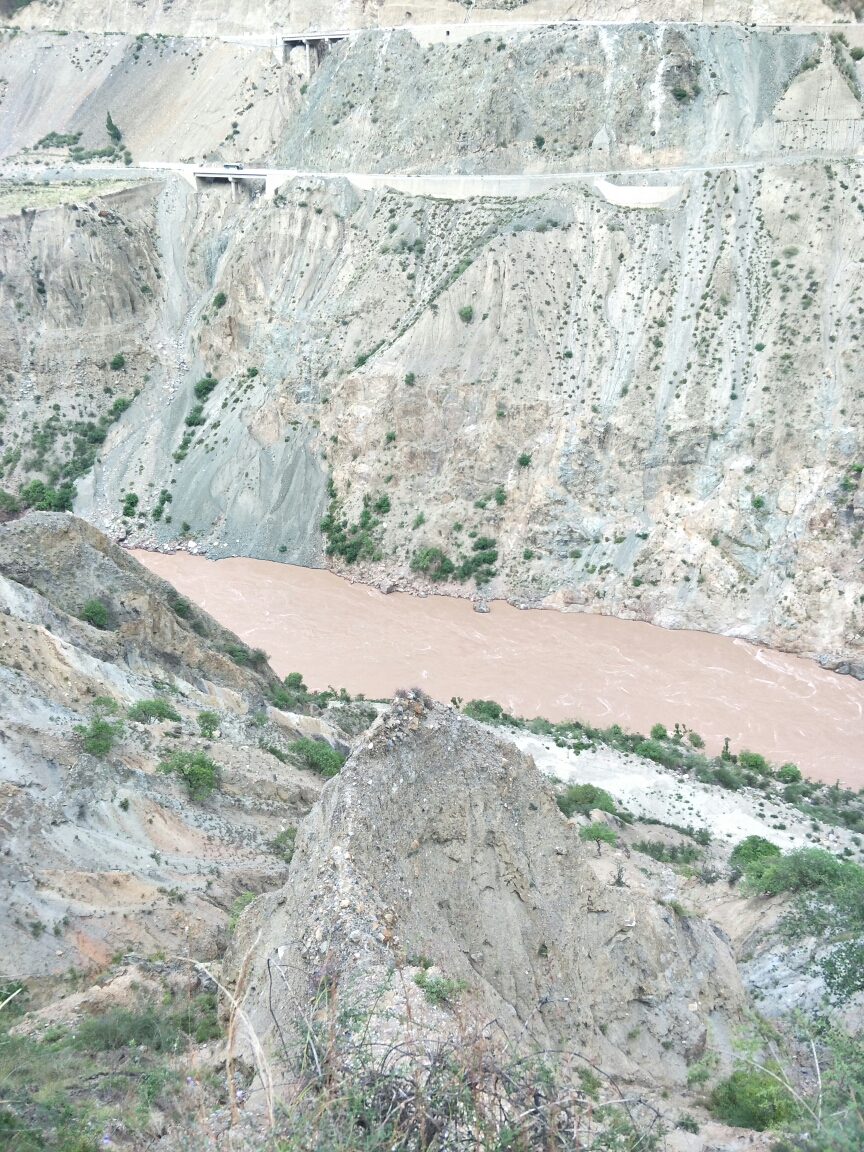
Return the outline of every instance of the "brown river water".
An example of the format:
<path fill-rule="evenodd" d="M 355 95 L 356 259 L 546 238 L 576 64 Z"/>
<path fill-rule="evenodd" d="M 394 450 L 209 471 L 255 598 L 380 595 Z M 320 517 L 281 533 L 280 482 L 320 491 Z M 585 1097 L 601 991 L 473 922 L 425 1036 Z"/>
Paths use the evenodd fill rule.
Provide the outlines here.
<path fill-rule="evenodd" d="M 396 688 L 418 685 L 438 700 L 492 698 L 513 714 L 557 720 L 576 718 L 602 727 L 616 722 L 626 729 L 647 732 L 653 723 L 683 723 L 705 737 L 708 754 L 718 753 L 727 735 L 733 752 L 743 747 L 764 753 L 775 765 L 792 760 L 810 777 L 864 787 L 864 683 L 822 669 L 814 662 L 734 639 L 697 631 L 669 630 L 606 616 L 517 609 L 501 601 L 490 602 L 490 614 L 475 613 L 469 600 L 438 596 L 423 598 L 350 583 L 330 572 L 244 558 L 211 561 L 182 552 L 170 555 L 135 550 L 134 556 L 251 645 L 266 650 L 278 675 L 300 670 L 310 688 L 339 687 L 374 698 L 390 697 Z"/>

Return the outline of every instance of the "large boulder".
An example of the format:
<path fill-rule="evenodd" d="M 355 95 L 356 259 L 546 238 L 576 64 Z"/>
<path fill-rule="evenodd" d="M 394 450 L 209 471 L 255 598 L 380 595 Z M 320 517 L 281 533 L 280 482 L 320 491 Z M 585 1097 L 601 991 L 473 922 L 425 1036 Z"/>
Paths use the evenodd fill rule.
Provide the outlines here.
<path fill-rule="evenodd" d="M 721 1038 L 742 1009 L 743 992 L 729 945 L 708 923 L 633 889 L 600 882 L 590 864 L 593 846 L 583 846 L 557 808 L 553 789 L 528 757 L 500 734 L 414 692 L 401 697 L 331 782 L 299 830 L 287 885 L 256 899 L 242 916 L 226 959 L 226 979 L 242 1009 L 236 1021 L 237 1043 L 253 1061 L 251 1031 L 275 1054 L 320 1014 L 322 989 L 332 1006 L 334 992 L 351 1019 L 364 1018 L 371 1030 L 398 1043 L 400 1028 L 422 1028 L 440 1038 L 471 1032 L 549 1050 L 577 1052 L 612 1076 L 647 1085 L 683 1086 L 687 1064 L 702 1055 L 711 1026 Z M 419 986 L 437 976 L 444 996 L 422 997 Z"/>

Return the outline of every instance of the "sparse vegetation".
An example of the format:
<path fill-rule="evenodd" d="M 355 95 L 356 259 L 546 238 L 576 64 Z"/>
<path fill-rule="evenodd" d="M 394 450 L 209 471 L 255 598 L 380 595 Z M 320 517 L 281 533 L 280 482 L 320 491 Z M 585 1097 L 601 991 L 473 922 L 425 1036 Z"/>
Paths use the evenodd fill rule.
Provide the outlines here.
<path fill-rule="evenodd" d="M 98 696 L 92 701 L 92 718 L 89 725 L 76 725 L 73 730 L 81 737 L 84 749 L 89 754 L 101 757 L 108 755 L 115 739 L 122 735 L 123 726 L 121 721 L 107 718 L 116 715 L 118 708 L 116 701 L 106 696 Z"/>
<path fill-rule="evenodd" d="M 142 723 L 149 723 L 154 720 L 180 722 L 182 718 L 171 703 L 163 697 L 159 696 L 151 699 L 144 699 L 137 702 L 126 712 L 129 720 Z"/>

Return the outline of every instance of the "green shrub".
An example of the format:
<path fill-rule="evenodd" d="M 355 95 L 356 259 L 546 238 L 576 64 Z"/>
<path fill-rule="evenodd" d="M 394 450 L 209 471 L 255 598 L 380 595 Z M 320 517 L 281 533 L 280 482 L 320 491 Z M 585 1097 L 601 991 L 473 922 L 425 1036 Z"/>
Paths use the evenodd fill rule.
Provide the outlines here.
<path fill-rule="evenodd" d="M 384 515 L 390 512 L 391 508 L 391 502 L 389 497 L 386 493 L 379 496 L 375 501 L 373 505 L 373 509 L 377 515 Z"/>
<path fill-rule="evenodd" d="M 133 491 L 128 491 L 122 498 L 123 502 L 122 515 L 128 518 L 134 517 L 136 509 L 139 503 L 139 497 Z"/>
<path fill-rule="evenodd" d="M 189 600 L 180 596 L 178 596 L 169 602 L 169 606 L 180 618 L 187 619 L 191 611 L 191 604 Z"/>
<path fill-rule="evenodd" d="M 577 811 L 587 815 L 591 810 L 596 809 L 614 814 L 617 810 L 616 805 L 611 795 L 603 789 L 595 785 L 589 784 L 572 784 L 565 791 L 556 797 L 558 806 L 562 813 L 569 818 Z"/>
<path fill-rule="evenodd" d="M 203 415 L 203 404 L 199 403 L 193 406 L 189 413 L 185 418 L 185 423 L 189 428 L 206 425 L 206 419 Z"/>
<path fill-rule="evenodd" d="M 209 374 L 195 383 L 193 390 L 196 397 L 199 401 L 205 401 L 218 384 L 218 380 Z"/>
<path fill-rule="evenodd" d="M 543 150 L 545 143 L 545 138 L 540 134 L 536 134 L 534 138 L 534 142 L 535 146 L 538 150 Z"/>
<path fill-rule="evenodd" d="M 89 1051 L 116 1051 L 141 1045 L 155 1051 L 164 1051 L 172 1046 L 176 1034 L 174 1028 L 151 1009 L 138 1014 L 124 1008 L 110 1008 L 106 1012 L 93 1016 L 87 1016 L 77 1025 L 72 1044 L 77 1048 Z"/>
<path fill-rule="evenodd" d="M 71 511 L 77 492 L 72 481 L 64 481 L 56 490 L 51 486 L 38 479 L 34 479 L 21 489 L 19 493 L 19 498 L 22 505 L 28 508 L 32 507 L 35 511 Z"/>
<path fill-rule="evenodd" d="M 218 310 L 222 308 L 227 301 L 227 295 L 221 291 L 214 296 L 212 303 L 214 309 Z"/>
<path fill-rule="evenodd" d="M 668 845 L 660 841 L 651 841 L 643 840 L 632 844 L 635 850 L 647 855 L 660 863 L 693 864 L 703 855 L 695 845 Z"/>
<path fill-rule="evenodd" d="M 20 511 L 20 505 L 17 499 L 11 494 L 0 488 L 0 514 L 12 515 Z"/>
<path fill-rule="evenodd" d="M 746 750 L 742 750 L 738 755 L 738 764 L 740 768 L 746 769 L 760 774 L 764 776 L 770 776 L 772 773 L 771 767 L 763 755 Z"/>
<path fill-rule="evenodd" d="M 741 776 L 733 769 L 726 765 L 722 765 L 713 771 L 713 778 L 714 782 L 729 790 L 737 790 L 743 787 L 744 782 Z"/>
<path fill-rule="evenodd" d="M 429 547 L 416 552 L 412 558 L 410 566 L 412 570 L 422 572 L 435 582 L 450 579 L 456 571 L 456 566 L 439 547 Z"/>
<path fill-rule="evenodd" d="M 695 749 L 702 749 L 705 745 L 705 741 L 699 734 L 691 730 L 688 734 L 688 740 Z"/>
<path fill-rule="evenodd" d="M 137 702 L 128 710 L 127 716 L 130 720 L 148 724 L 153 720 L 180 722 L 181 717 L 172 704 L 161 696 L 150 699 L 144 699 Z"/>
<path fill-rule="evenodd" d="M 76 725 L 73 730 L 83 737 L 84 750 L 90 754 L 97 756 L 104 757 L 110 752 L 113 741 L 122 731 L 122 724 L 109 722 L 103 719 L 94 718 L 88 726 Z"/>
<path fill-rule="evenodd" d="M 255 893 L 248 891 L 236 897 L 229 912 L 228 927 L 229 933 L 233 933 L 243 911 L 255 898 Z"/>
<path fill-rule="evenodd" d="M 712 1091 L 709 1098 L 709 1108 L 713 1115 L 724 1123 L 736 1127 L 753 1129 L 760 1131 L 776 1127 L 795 1116 L 797 1110 L 793 1096 L 785 1086 L 767 1072 L 756 1068 L 735 1070 L 729 1077 L 719 1082 Z"/>
<path fill-rule="evenodd" d="M 197 718 L 199 729 L 203 737 L 207 739 L 212 739 L 219 726 L 219 716 L 214 712 L 206 710 L 199 713 Z"/>
<path fill-rule="evenodd" d="M 676 86 L 671 89 L 672 96 L 678 101 L 682 102 L 688 99 L 689 94 L 686 88 L 680 86 Z"/>
<path fill-rule="evenodd" d="M 795 764 L 789 762 L 782 765 L 777 772 L 777 779 L 782 783 L 788 785 L 799 782 L 802 778 L 802 774 Z"/>
<path fill-rule="evenodd" d="M 681 761 L 681 756 L 677 749 L 669 747 L 653 739 L 640 742 L 635 749 L 636 754 L 644 757 L 669 768 L 677 766 Z"/>
<path fill-rule="evenodd" d="M 231 659 L 234 663 L 241 667 L 250 666 L 258 670 L 268 662 L 269 656 L 263 649 L 250 649 L 246 646 L 229 642 L 223 645 L 223 650 Z"/>
<path fill-rule="evenodd" d="M 415 984 L 423 990 L 428 1003 L 435 1006 L 452 1001 L 467 987 L 467 983 L 463 980 L 457 980 L 439 975 L 428 975 L 424 967 L 414 977 Z"/>
<path fill-rule="evenodd" d="M 385 439 L 385 443 L 388 444 L 395 442 L 396 438 L 396 432 L 390 429 L 386 434 Z"/>
<path fill-rule="evenodd" d="M 109 136 L 115 143 L 119 143 L 122 137 L 122 132 L 114 122 L 111 116 L 110 111 L 106 111 L 106 131 Z"/>
<path fill-rule="evenodd" d="M 605 843 L 613 846 L 617 841 L 617 836 L 613 829 L 609 827 L 606 823 L 596 822 L 584 827 L 579 828 L 579 838 L 584 841 L 594 841 L 596 844 L 598 857 L 601 855 L 601 844 Z"/>
<path fill-rule="evenodd" d="M 732 867 L 744 871 L 757 860 L 781 855 L 781 849 L 768 840 L 757 835 L 751 835 L 736 845 L 730 856 L 729 862 Z"/>
<path fill-rule="evenodd" d="M 159 771 L 166 773 L 174 773 L 180 777 L 186 785 L 190 799 L 195 800 L 206 799 L 218 784 L 218 766 L 201 751 L 189 752 L 179 751 L 167 760 L 159 764 Z"/>
<path fill-rule="evenodd" d="M 281 831 L 270 841 L 270 847 L 273 852 L 283 858 L 286 863 L 290 863 L 294 855 L 297 828 L 292 826 Z"/>
<path fill-rule="evenodd" d="M 499 486 L 495 488 L 493 495 L 496 505 L 502 506 L 506 501 L 506 494 L 503 487 Z"/>
<path fill-rule="evenodd" d="M 113 370 L 122 370 L 125 366 L 125 357 L 123 353 L 117 352 L 110 361 L 110 368 Z"/>
<path fill-rule="evenodd" d="M 668 740 L 668 732 L 665 726 L 659 723 L 655 723 L 650 730 L 650 736 L 651 740 L 659 741 Z"/>
<path fill-rule="evenodd" d="M 460 307 L 458 311 L 459 318 L 465 323 L 470 323 L 473 319 L 473 308 L 470 304 L 465 306 Z"/>
<path fill-rule="evenodd" d="M 521 467 L 528 467 L 531 462 L 531 455 L 527 453 L 521 453 L 517 459 L 517 464 Z"/>
<path fill-rule="evenodd" d="M 499 721 L 504 710 L 497 702 L 490 700 L 473 699 L 467 702 L 462 710 L 464 714 L 478 721 L 492 723 Z"/>
<path fill-rule="evenodd" d="M 290 752 L 294 753 L 309 767 L 319 772 L 326 777 L 332 777 L 338 774 L 346 758 L 339 752 L 331 747 L 325 742 L 303 737 L 290 743 L 288 747 Z"/>
<path fill-rule="evenodd" d="M 409 372 L 405 374 L 404 380 L 405 384 L 409 386 L 413 386 L 416 380 L 415 373 Z"/>
<path fill-rule="evenodd" d="M 745 890 L 754 893 L 774 895 L 784 891 L 798 892 L 832 889 L 847 880 L 854 870 L 861 871 L 857 865 L 841 861 L 821 848 L 800 848 L 783 855 L 772 855 L 755 858 L 746 868 L 743 885 Z"/>
<path fill-rule="evenodd" d="M 86 601 L 80 612 L 80 618 L 85 621 L 98 628 L 104 629 L 108 621 L 109 615 L 107 607 L 100 601 L 96 599 L 91 599 Z"/>

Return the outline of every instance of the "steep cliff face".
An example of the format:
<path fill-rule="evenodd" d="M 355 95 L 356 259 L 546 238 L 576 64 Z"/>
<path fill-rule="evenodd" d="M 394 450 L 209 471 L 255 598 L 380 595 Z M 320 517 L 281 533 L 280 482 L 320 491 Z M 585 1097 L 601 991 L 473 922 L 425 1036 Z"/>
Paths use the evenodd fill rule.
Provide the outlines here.
<path fill-rule="evenodd" d="M 279 112 L 280 163 L 321 168 L 491 173 L 629 169 L 616 176 L 573 178 L 532 197 L 452 199 L 363 188 L 336 174 L 294 178 L 272 200 L 223 186 L 197 192 L 173 177 L 99 201 L 6 218 L 7 403 L 5 485 L 13 490 L 34 475 L 77 480 L 77 510 L 114 536 L 139 543 L 335 566 L 370 580 L 595 611 L 741 635 L 812 655 L 857 675 L 862 665 L 860 543 L 863 521 L 858 269 L 864 189 L 854 155 L 862 126 L 857 64 L 846 43 L 809 32 L 634 27 L 518 29 L 432 45 L 405 32 L 369 32 L 331 47 L 304 92 L 294 65 L 253 99 L 264 119 Z M 239 155 L 210 110 L 206 136 L 212 155 Z M 669 190 L 659 207 L 644 207 L 643 190 L 660 184 Z M 112 407 L 139 391 L 128 412 Z"/>

